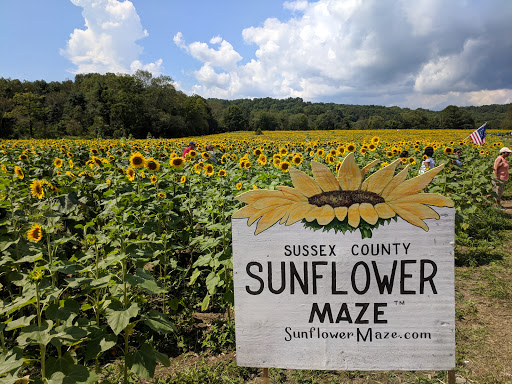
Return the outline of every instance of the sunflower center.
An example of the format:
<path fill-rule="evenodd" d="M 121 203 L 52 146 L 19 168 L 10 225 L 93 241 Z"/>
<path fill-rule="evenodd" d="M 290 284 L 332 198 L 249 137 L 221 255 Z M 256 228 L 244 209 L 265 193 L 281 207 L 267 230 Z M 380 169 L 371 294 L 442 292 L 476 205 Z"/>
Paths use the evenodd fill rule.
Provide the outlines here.
<path fill-rule="evenodd" d="M 369 203 L 373 205 L 385 202 L 385 199 L 381 196 L 373 192 L 358 190 L 348 190 L 346 191 L 338 190 L 321 193 L 308 198 L 308 202 L 319 207 L 326 205 L 330 205 L 334 208 L 339 207 L 349 207 L 354 204 Z"/>

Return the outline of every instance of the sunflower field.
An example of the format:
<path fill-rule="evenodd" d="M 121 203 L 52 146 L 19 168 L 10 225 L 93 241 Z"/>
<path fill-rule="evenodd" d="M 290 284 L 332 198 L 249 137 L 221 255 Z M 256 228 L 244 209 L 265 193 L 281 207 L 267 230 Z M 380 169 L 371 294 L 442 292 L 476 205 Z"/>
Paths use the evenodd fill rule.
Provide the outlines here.
<path fill-rule="evenodd" d="M 350 152 L 361 169 L 371 163 L 368 175 L 396 160 L 403 151 L 408 151 L 395 172 L 408 169 L 408 178 L 418 175 L 424 147 L 433 146 L 436 165 L 447 164 L 425 190 L 450 197 L 456 204 L 456 236 L 463 236 L 470 219 L 490 204 L 492 166 L 500 148 L 511 144 L 493 131 L 483 146 L 477 147 L 467 137 L 472 132 L 462 131 L 344 131 L 266 132 L 262 135 L 244 132 L 194 138 L 198 146 L 183 158 L 182 153 L 190 139 L 112 140 L 40 140 L 0 141 L 0 383 L 14 383 L 22 377 L 27 381 L 59 383 L 92 382 L 100 380 L 105 363 L 119 361 L 124 382 L 134 375 L 147 379 L 153 376 L 156 364 L 169 364 L 168 355 L 193 346 L 187 336 L 195 312 L 227 313 L 228 321 L 215 338 L 233 343 L 230 313 L 233 303 L 231 216 L 244 205 L 234 198 L 241 193 L 255 189 L 274 189 L 278 186 L 292 186 L 288 170 L 293 167 L 311 175 L 311 160 L 324 164 L 335 174 Z M 455 148 L 462 148 L 462 167 L 456 165 Z M 195 343 L 207 343 L 210 334 L 196 337 Z M 214 145 L 214 151 L 205 151 L 208 144 Z M 361 229 L 362 237 L 372 236 Z"/>

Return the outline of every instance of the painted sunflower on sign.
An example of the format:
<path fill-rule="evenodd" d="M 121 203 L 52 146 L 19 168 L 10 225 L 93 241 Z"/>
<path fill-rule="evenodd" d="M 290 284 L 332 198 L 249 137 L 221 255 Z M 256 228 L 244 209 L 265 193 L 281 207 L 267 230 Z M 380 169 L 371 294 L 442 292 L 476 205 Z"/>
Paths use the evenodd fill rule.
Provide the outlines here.
<path fill-rule="evenodd" d="M 311 161 L 313 178 L 303 172 L 293 168 L 288 169 L 294 187 L 278 186 L 276 190 L 252 190 L 240 195 L 236 198 L 248 205 L 235 212 L 232 218 L 247 218 L 249 226 L 259 219 L 255 234 L 259 234 L 276 223 L 290 225 L 302 220 L 306 225 L 314 228 L 325 227 L 353 231 L 359 227 L 364 237 L 371 237 L 371 229 L 389 219 L 399 216 L 411 224 L 428 231 L 428 227 L 423 220 L 432 218 L 439 219 L 439 214 L 427 205 L 453 207 L 455 203 L 450 199 L 439 194 L 427 193 L 420 193 L 444 167 L 444 164 L 406 181 L 408 166 L 396 175 L 395 170 L 400 160 L 397 160 L 364 179 L 365 173 L 379 161 L 374 161 L 361 169 L 356 164 L 354 154 L 349 153 L 339 168 L 337 179 L 328 167 L 315 161 Z M 362 226 L 370 230 L 363 233 Z"/>

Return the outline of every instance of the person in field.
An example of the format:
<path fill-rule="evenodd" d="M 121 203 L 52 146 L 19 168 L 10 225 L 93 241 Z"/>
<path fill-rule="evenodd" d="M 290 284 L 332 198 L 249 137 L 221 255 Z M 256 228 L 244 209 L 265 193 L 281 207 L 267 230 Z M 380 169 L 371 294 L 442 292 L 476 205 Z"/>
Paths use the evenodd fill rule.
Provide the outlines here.
<path fill-rule="evenodd" d="M 509 175 L 509 164 L 507 158 L 512 151 L 508 147 L 504 147 L 500 149 L 500 154 L 495 160 L 493 174 L 494 172 L 494 177 L 492 181 L 493 187 L 493 192 L 495 192 L 497 196 L 497 200 L 496 203 L 499 208 L 504 209 L 501 205 L 501 199 L 506 185 L 508 181 Z"/>
<path fill-rule="evenodd" d="M 185 155 L 192 150 L 195 150 L 196 146 L 196 143 L 194 141 L 190 141 L 189 145 L 183 152 L 182 157 L 185 158 Z"/>
<path fill-rule="evenodd" d="M 422 174 L 431 169 L 435 167 L 435 162 L 433 158 L 434 149 L 430 146 L 427 146 L 424 151 L 422 163 L 418 174 Z"/>

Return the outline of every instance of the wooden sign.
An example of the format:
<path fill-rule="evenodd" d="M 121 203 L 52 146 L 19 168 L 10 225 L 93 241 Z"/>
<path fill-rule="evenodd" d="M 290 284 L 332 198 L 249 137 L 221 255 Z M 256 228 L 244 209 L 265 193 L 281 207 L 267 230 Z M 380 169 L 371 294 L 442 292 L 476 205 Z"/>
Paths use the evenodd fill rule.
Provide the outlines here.
<path fill-rule="evenodd" d="M 442 168 L 435 169 L 407 181 L 400 174 L 394 175 L 396 163 L 382 169 L 363 181 L 365 168 L 361 171 L 348 155 L 340 169 L 338 178 L 328 176 L 325 166 L 312 162 L 313 178 L 298 170 L 290 171 L 294 187 L 282 187 L 275 191 L 251 191 L 238 197 L 248 204 L 234 215 L 232 220 L 233 236 L 237 362 L 240 366 L 308 369 L 359 370 L 449 370 L 455 367 L 454 265 L 453 247 L 454 235 L 454 208 L 449 198 L 420 192 Z M 356 183 L 348 186 L 342 175 L 349 173 L 353 176 L 357 171 L 361 175 Z M 391 188 L 385 189 L 398 178 L 403 178 Z M 428 200 L 429 204 L 438 205 L 435 209 L 424 203 Z"/>

